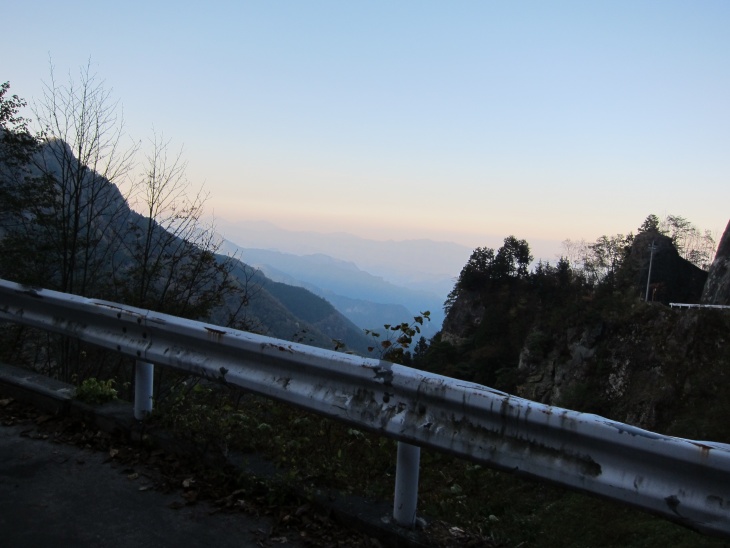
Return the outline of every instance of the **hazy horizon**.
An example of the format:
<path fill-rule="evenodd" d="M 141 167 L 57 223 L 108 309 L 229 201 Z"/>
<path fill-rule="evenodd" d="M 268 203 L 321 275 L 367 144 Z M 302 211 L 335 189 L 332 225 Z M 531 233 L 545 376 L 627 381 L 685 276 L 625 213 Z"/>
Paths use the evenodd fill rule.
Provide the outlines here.
<path fill-rule="evenodd" d="M 449 232 L 437 232 L 431 237 L 427 234 L 417 234 L 412 237 L 394 237 L 387 233 L 380 235 L 365 231 L 352 230 L 345 226 L 334 227 L 330 230 L 326 227 L 291 224 L 284 222 L 280 223 L 265 219 L 244 219 L 234 220 L 219 216 L 207 215 L 206 220 L 213 223 L 222 236 L 243 247 L 260 247 L 253 244 L 251 240 L 243 239 L 248 245 L 235 241 L 235 231 L 231 232 L 230 227 L 234 225 L 247 226 L 256 225 L 278 231 L 293 233 L 306 234 L 310 233 L 324 236 L 337 235 L 347 235 L 364 240 L 384 243 L 391 242 L 414 242 L 422 240 L 436 243 L 451 244 L 462 247 L 466 254 L 462 263 L 459 264 L 458 270 L 465 264 L 470 253 L 477 247 L 483 246 L 497 248 L 501 246 L 505 237 L 512 235 L 522 239 L 519 234 L 507 233 L 503 235 L 473 235 L 474 244 L 469 244 L 470 239 L 456 237 L 450 238 Z M 563 251 L 562 240 L 546 240 L 538 238 L 525 238 L 529 244 L 536 261 L 540 259 L 553 263 L 557 262 Z M 301 255 L 308 254 L 295 244 L 276 247 L 281 251 Z"/>
<path fill-rule="evenodd" d="M 292 254 L 303 255 L 310 253 L 295 241 L 290 245 L 277 246 L 258 244 L 249 239 L 241 238 L 242 241 L 236 241 L 236 231 L 230 228 L 236 225 L 243 227 L 254 225 L 295 234 L 315 234 L 323 236 L 336 235 L 347 235 L 364 240 L 384 243 L 391 242 L 415 242 L 422 240 L 444 244 L 452 244 L 462 247 L 465 253 L 464 260 L 458 265 L 457 274 L 465 263 L 470 253 L 477 247 L 491 247 L 496 250 L 502 245 L 505 238 L 512 235 L 527 240 L 535 263 L 540 260 L 554 264 L 567 252 L 563 244 L 568 239 L 577 242 L 584 240 L 589 244 L 594 242 L 599 236 L 590 239 L 580 236 L 558 240 L 525 237 L 515 231 L 499 235 L 473 235 L 474 244 L 470 244 L 468 239 L 449 238 L 449 233 L 440 232 L 431 237 L 425 234 L 420 234 L 413 237 L 394 237 L 386 233 L 380 237 L 371 233 L 350 230 L 346 227 L 335 227 L 331 230 L 322 227 L 282 223 L 278 223 L 267 219 L 246 219 L 234 220 L 208 214 L 206 221 L 212 223 L 223 237 L 242 247 L 269 248 Z M 636 233 L 640 222 L 636 226 L 604 235 L 611 236 L 618 234 Z M 712 232 L 716 244 L 718 244 L 725 227 L 721 230 Z M 326 251 L 339 259 L 348 254 L 341 254 L 339 249 L 333 246 L 339 252 Z M 666 214 L 658 215 L 660 221 L 665 218 Z M 708 227 L 696 226 L 701 231 Z"/>

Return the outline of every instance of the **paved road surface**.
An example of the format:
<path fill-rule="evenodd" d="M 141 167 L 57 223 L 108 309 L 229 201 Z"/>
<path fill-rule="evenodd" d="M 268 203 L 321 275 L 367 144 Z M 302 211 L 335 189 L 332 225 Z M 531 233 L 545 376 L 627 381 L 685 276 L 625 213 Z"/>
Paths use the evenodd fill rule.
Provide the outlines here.
<path fill-rule="evenodd" d="M 165 494 L 151 489 L 145 490 L 145 476 L 130 479 L 130 471 L 113 462 L 106 462 L 108 455 L 71 446 L 21 436 L 24 425 L 0 426 L 0 544 L 4 547 L 126 547 L 213 547 L 300 546 L 305 544 L 280 537 L 268 539 L 269 523 L 263 519 L 255 519 L 243 513 L 210 513 L 211 507 L 202 503 L 175 509 L 169 507 L 182 500 L 179 494 Z"/>

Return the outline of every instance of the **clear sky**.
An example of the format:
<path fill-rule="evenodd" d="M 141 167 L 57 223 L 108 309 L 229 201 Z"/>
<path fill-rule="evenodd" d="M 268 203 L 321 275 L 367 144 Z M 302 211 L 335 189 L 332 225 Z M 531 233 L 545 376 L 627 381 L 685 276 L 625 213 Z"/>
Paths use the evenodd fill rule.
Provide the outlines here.
<path fill-rule="evenodd" d="M 649 213 L 682 215 L 701 227 L 721 233 L 730 217 L 730 3 L 726 1 L 493 1 L 319 0 L 207 2 L 30 0 L 3 4 L 1 81 L 10 80 L 11 91 L 31 101 L 40 97 L 42 82 L 49 78 L 49 57 L 62 80 L 91 60 L 92 68 L 123 106 L 129 135 L 145 143 L 154 129 L 184 148 L 190 180 L 210 191 L 209 208 L 225 219 L 267 220 L 286 228 L 349 232 L 377 239 L 426 237 L 471 245 L 492 245 L 510 234 L 529 240 L 594 239 L 601 235 L 634 231 Z"/>

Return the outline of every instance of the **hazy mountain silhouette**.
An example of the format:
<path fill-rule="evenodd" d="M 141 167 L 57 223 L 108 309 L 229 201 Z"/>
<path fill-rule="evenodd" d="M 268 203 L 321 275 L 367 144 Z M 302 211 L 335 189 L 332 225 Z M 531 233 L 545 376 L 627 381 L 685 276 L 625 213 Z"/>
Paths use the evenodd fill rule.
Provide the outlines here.
<path fill-rule="evenodd" d="M 300 256 L 322 254 L 355 264 L 358 268 L 375 276 L 381 277 L 394 285 L 427 292 L 438 296 L 442 303 L 453 287 L 456 278 L 473 250 L 469 247 L 454 243 L 423 239 L 396 241 L 392 240 L 382 241 L 362 238 L 346 233 L 323 233 L 308 231 L 293 231 L 282 229 L 270 223 L 243 221 L 233 222 L 217 218 L 215 222 L 217 230 L 229 240 L 242 248 L 267 249 Z"/>
<path fill-rule="evenodd" d="M 321 253 L 301 256 L 267 249 L 244 248 L 226 240 L 222 249 L 241 258 L 244 262 L 258 268 L 273 280 L 303 287 L 327 299 L 348 319 L 363 329 L 377 329 L 386 323 L 393 324 L 411 320 L 413 316 L 429 309 L 432 315 L 431 324 L 425 326 L 424 334 L 429 336 L 440 328 L 443 317 L 442 307 L 445 297 L 435 293 L 399 286 L 362 270 L 352 262 L 340 260 Z"/>

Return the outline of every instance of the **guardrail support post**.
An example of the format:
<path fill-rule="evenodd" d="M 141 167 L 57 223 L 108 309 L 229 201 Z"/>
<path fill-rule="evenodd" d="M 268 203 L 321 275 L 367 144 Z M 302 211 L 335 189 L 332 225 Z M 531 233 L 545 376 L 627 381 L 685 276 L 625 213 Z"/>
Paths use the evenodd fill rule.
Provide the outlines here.
<path fill-rule="evenodd" d="M 401 526 L 411 528 L 415 525 L 420 461 L 420 447 L 411 445 L 403 442 L 398 442 L 394 505 L 393 516 L 396 523 Z"/>
<path fill-rule="evenodd" d="M 137 360 L 135 366 L 135 389 L 134 412 L 135 419 L 141 420 L 152 411 L 152 407 L 154 367 L 152 363 L 145 362 Z"/>

